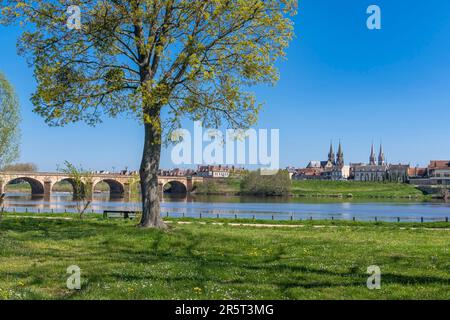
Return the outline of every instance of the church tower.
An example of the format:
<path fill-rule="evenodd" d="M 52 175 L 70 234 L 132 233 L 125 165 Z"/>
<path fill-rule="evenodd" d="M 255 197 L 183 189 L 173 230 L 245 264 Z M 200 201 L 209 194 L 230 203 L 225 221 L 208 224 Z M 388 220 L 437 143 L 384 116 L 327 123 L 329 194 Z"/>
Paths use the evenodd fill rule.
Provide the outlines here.
<path fill-rule="evenodd" d="M 371 152 L 369 162 L 370 165 L 376 165 L 376 156 L 374 150 L 374 146 L 372 142 Z"/>
<path fill-rule="evenodd" d="M 336 165 L 339 166 L 344 166 L 344 155 L 342 149 L 341 142 L 339 142 L 339 146 L 338 149 Z"/>
<path fill-rule="evenodd" d="M 378 159 L 378 165 L 383 165 L 387 164 L 385 162 L 385 157 L 383 149 L 382 144 L 380 144 L 380 149 Z"/>
<path fill-rule="evenodd" d="M 328 156 L 328 160 L 331 164 L 335 165 L 336 164 L 335 155 L 332 144 L 332 141 L 330 144 L 330 150 Z"/>

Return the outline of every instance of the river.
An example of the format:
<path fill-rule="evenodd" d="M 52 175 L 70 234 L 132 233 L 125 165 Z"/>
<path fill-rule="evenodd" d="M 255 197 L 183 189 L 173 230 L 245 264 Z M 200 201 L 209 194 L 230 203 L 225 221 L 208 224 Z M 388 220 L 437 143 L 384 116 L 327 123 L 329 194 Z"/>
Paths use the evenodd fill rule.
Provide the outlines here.
<path fill-rule="evenodd" d="M 236 218 L 247 218 L 285 220 L 325 219 L 350 220 L 354 218 L 358 221 L 397 221 L 398 217 L 402 221 L 418 221 L 422 218 L 426 221 L 442 221 L 450 217 L 450 203 L 434 201 L 433 202 L 395 201 L 327 200 L 320 199 L 288 198 L 242 197 L 212 196 L 174 196 L 164 195 L 161 204 L 161 211 L 163 216 L 178 217 L 189 217 Z M 75 212 L 76 204 L 73 200 L 71 193 L 56 192 L 51 195 L 50 201 L 45 201 L 43 197 L 33 198 L 30 194 L 18 193 L 7 193 L 3 205 L 5 211 L 28 212 L 32 213 L 39 212 Z M 138 199 L 126 202 L 122 199 L 111 199 L 108 193 L 96 193 L 88 212 L 101 213 L 105 210 L 139 210 L 140 204 Z"/>

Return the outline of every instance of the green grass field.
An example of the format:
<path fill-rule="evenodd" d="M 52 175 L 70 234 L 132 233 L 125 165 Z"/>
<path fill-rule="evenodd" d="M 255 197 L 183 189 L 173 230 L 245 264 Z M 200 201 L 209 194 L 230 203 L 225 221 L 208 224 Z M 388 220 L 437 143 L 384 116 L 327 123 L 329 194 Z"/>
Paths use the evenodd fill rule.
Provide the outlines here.
<path fill-rule="evenodd" d="M 422 200 L 428 198 L 423 193 L 412 185 L 400 183 L 367 182 L 347 181 L 333 181 L 311 180 L 300 181 L 292 180 L 292 195 L 302 197 L 311 197 L 334 198 L 340 197 L 347 198 L 360 198 L 364 199 L 373 198 L 410 198 Z M 199 185 L 196 194 L 219 194 L 238 195 L 240 192 L 240 179 L 217 179 L 208 184 Z"/>
<path fill-rule="evenodd" d="M 411 224 L 386 223 L 382 224 L 343 222 L 302 222 L 303 227 L 268 227 L 216 225 L 207 222 L 187 224 L 171 223 L 171 228 L 166 231 L 137 229 L 134 221 L 112 220 L 104 221 L 95 216 L 82 220 L 60 220 L 36 219 L 6 215 L 0 225 L 0 299 L 450 299 L 450 230 L 442 228 L 444 224 L 422 224 L 413 229 Z M 81 269 L 82 288 L 79 292 L 66 289 L 66 267 L 77 264 Z M 381 290 L 369 290 L 366 286 L 367 277 L 366 270 L 369 265 L 378 265 L 382 272 Z"/>
<path fill-rule="evenodd" d="M 292 191 L 294 195 L 309 197 L 336 197 L 340 196 L 345 197 L 368 198 L 425 198 L 422 192 L 413 186 L 408 184 L 394 183 L 372 182 L 344 181 L 330 181 L 308 180 L 306 181 L 293 181 L 293 186 Z"/>

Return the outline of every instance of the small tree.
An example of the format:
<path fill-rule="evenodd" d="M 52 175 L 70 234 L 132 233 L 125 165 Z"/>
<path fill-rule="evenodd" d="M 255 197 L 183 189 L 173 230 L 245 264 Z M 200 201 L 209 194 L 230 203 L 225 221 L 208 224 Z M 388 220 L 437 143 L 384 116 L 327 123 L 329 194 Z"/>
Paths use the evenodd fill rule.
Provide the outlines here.
<path fill-rule="evenodd" d="M 0 71 L 0 168 L 2 168 L 18 158 L 19 152 L 19 141 L 20 135 L 19 128 L 20 116 L 18 100 L 11 84 L 7 80 Z"/>
<path fill-rule="evenodd" d="M 92 194 L 93 182 L 91 173 L 87 171 L 80 167 L 78 168 L 74 165 L 67 161 L 65 161 L 63 168 L 59 168 L 59 171 L 69 176 L 73 189 L 73 197 L 76 204 L 76 209 L 80 219 L 84 218 L 84 214 L 90 205 L 92 200 L 88 197 Z"/>
<path fill-rule="evenodd" d="M 51 125 L 62 125 L 81 120 L 95 125 L 103 114 L 114 116 L 122 112 L 134 114 L 144 126 L 144 144 L 140 173 L 143 212 L 140 226 L 165 228 L 160 213 L 158 175 L 163 132 L 169 133 L 179 126 L 183 117 L 202 121 L 206 127 L 217 127 L 224 123 L 231 127 L 245 129 L 255 123 L 260 106 L 248 88 L 259 83 L 273 84 L 279 79 L 275 61 L 284 56 L 284 52 L 293 36 L 293 24 L 289 16 L 296 13 L 297 0 L 110 0 L 74 0 L 70 5 L 78 5 L 80 15 L 70 18 L 79 22 L 67 27 L 68 2 L 64 0 L 2 0 L 2 21 L 7 24 L 17 22 L 23 23 L 24 31 L 19 43 L 20 53 L 28 57 L 37 81 L 37 88 L 32 98 L 35 109 Z"/>

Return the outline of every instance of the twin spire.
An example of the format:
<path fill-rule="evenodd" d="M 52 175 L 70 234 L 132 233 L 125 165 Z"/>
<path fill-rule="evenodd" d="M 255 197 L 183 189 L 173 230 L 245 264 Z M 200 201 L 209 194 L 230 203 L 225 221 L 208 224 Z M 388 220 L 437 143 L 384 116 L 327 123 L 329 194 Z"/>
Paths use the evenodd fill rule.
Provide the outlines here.
<path fill-rule="evenodd" d="M 369 160 L 369 164 L 372 165 L 384 165 L 386 164 L 385 157 L 382 144 L 380 144 L 380 146 L 378 158 L 378 162 L 377 164 L 376 157 L 374 150 L 374 145 L 372 142 L 371 152 Z"/>
<path fill-rule="evenodd" d="M 331 164 L 341 166 L 339 165 L 344 165 L 344 154 L 343 154 L 341 142 L 339 142 L 337 157 L 335 155 L 332 142 L 330 144 L 330 150 L 328 156 L 328 160 Z"/>

